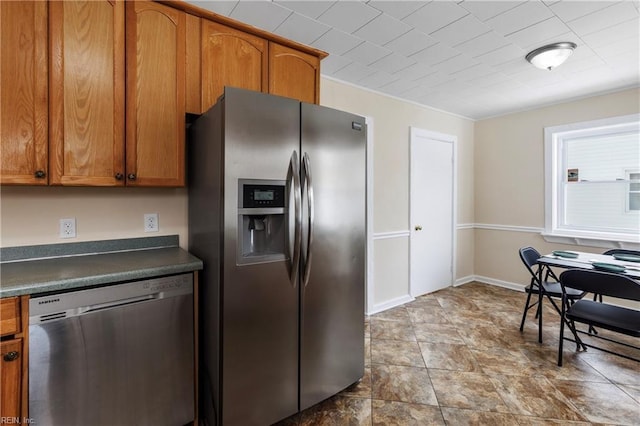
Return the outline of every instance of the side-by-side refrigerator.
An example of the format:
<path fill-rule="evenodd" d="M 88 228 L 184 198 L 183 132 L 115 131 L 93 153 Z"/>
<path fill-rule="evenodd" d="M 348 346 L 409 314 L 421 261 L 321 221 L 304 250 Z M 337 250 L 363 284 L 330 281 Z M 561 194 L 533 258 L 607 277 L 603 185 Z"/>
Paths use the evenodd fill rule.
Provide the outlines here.
<path fill-rule="evenodd" d="M 364 372 L 364 309 L 366 194 L 366 125 L 363 117 L 282 97 L 227 87 L 219 102 L 194 122 L 189 128 L 189 250 L 204 261 L 199 288 L 200 330 L 200 415 L 207 425 L 268 425 L 288 417 L 334 395 L 360 379 Z"/>

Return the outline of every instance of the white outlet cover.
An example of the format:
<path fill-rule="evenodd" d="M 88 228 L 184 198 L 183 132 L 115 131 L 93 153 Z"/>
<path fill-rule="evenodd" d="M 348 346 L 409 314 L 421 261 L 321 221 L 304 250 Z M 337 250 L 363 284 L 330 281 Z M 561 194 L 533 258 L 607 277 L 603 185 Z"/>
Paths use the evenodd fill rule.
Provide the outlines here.
<path fill-rule="evenodd" d="M 158 219 L 158 214 L 156 213 L 152 213 L 150 214 L 144 214 L 144 231 L 147 232 L 158 232 L 159 230 Z"/>
<path fill-rule="evenodd" d="M 76 222 L 75 218 L 63 218 L 65 219 L 60 219 L 59 224 L 59 238 L 76 238 Z"/>

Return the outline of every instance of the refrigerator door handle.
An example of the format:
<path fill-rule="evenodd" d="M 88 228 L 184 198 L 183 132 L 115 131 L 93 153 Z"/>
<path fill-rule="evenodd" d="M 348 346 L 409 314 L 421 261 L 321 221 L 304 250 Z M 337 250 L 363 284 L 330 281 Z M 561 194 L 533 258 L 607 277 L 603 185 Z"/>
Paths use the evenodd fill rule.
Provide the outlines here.
<path fill-rule="evenodd" d="M 312 251 L 314 232 L 314 200 L 312 176 L 310 166 L 310 161 L 308 153 L 305 152 L 303 158 L 303 162 L 302 166 L 304 183 L 306 187 L 308 207 L 308 234 L 306 252 L 306 261 L 304 269 L 303 282 L 304 287 L 308 286 L 312 261 L 313 249 Z"/>
<path fill-rule="evenodd" d="M 291 199 L 291 192 L 293 189 L 294 201 L 294 236 L 293 253 L 288 253 L 291 260 L 289 271 L 290 280 L 293 287 L 296 288 L 299 270 L 301 247 L 301 234 L 302 230 L 301 207 L 302 203 L 301 198 L 301 189 L 299 163 L 297 153 L 294 149 L 291 156 L 286 181 L 287 199 Z M 289 252 L 289 243 L 287 242 L 286 247 Z M 290 186 L 293 182 L 293 188 Z"/>

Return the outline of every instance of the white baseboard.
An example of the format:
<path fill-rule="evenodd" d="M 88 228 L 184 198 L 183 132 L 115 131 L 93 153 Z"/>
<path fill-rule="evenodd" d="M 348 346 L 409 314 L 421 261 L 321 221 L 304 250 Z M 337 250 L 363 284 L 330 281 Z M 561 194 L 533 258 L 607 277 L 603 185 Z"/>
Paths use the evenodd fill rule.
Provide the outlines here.
<path fill-rule="evenodd" d="M 487 277 L 475 275 L 473 280 L 475 281 L 496 286 L 518 291 L 523 292 L 525 287 L 524 285 L 518 283 L 514 283 Z"/>
<path fill-rule="evenodd" d="M 416 300 L 412 296 L 408 295 L 404 295 L 399 297 L 398 297 L 379 304 L 375 304 L 372 310 L 367 312 L 366 315 L 371 315 L 393 308 L 407 303 Z"/>
<path fill-rule="evenodd" d="M 454 287 L 457 287 L 466 284 L 470 282 L 476 281 L 476 277 L 473 275 L 468 275 L 470 276 L 463 277 L 456 279 L 454 283 L 453 284 Z"/>
<path fill-rule="evenodd" d="M 492 285 L 517 291 L 524 292 L 524 286 L 520 284 L 477 275 L 470 275 L 456 279 L 453 285 L 455 287 L 461 286 L 473 282 L 477 282 Z M 372 310 L 366 312 L 366 315 L 372 315 L 410 302 L 416 299 L 409 295 L 404 295 L 384 302 L 374 305 Z"/>

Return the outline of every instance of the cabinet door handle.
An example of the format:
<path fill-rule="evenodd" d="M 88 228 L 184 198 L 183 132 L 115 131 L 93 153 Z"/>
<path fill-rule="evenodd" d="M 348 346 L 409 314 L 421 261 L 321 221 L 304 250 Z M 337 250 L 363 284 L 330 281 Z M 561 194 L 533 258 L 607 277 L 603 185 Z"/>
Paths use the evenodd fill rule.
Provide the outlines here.
<path fill-rule="evenodd" d="M 37 170 L 34 174 L 35 177 L 40 179 L 45 177 L 46 175 L 46 173 L 42 170 Z"/>
<path fill-rule="evenodd" d="M 125 176 L 121 173 L 116 173 L 115 175 L 115 179 L 118 180 L 122 180 L 124 177 Z"/>
<path fill-rule="evenodd" d="M 16 351 L 12 351 L 3 355 L 3 360 L 9 362 L 18 359 L 19 355 L 20 354 Z"/>
<path fill-rule="evenodd" d="M 133 173 L 131 173 L 127 175 L 127 178 L 130 180 L 134 180 L 136 179 L 136 175 Z"/>

